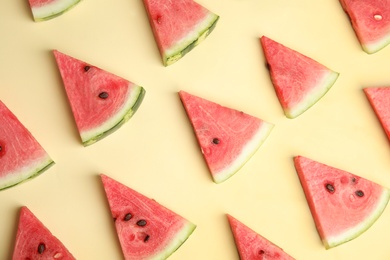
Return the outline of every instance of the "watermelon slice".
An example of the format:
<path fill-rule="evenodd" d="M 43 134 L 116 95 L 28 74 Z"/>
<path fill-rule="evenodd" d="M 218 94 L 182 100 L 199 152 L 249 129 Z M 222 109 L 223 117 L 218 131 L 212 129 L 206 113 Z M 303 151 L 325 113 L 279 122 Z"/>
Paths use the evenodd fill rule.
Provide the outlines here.
<path fill-rule="evenodd" d="M 145 94 L 144 88 L 129 81 L 106 71 L 69 56 L 58 51 L 53 50 L 58 65 L 77 126 L 83 145 L 86 146 L 92 144 L 105 137 L 117 129 L 130 119 L 137 110 L 142 102 Z"/>
<path fill-rule="evenodd" d="M 29 0 L 29 4 L 33 15 L 33 17 L 36 22 L 48 20 L 56 17 L 62 14 L 70 9 L 80 2 L 82 0 Z"/>
<path fill-rule="evenodd" d="M 279 247 L 264 237 L 254 231 L 235 218 L 228 214 L 227 216 L 239 255 L 241 260 L 267 259 L 272 260 L 292 260 L 295 259 L 288 254 Z"/>
<path fill-rule="evenodd" d="M 12 260 L 39 259 L 57 259 L 66 260 L 75 259 L 59 239 L 54 236 L 25 205 L 21 208 L 13 255 Z"/>
<path fill-rule="evenodd" d="M 312 59 L 273 40 L 263 35 L 260 39 L 272 82 L 277 96 L 287 118 L 294 118 L 300 115 L 311 107 L 324 96 L 333 85 L 340 74 L 333 71 L 323 65 Z"/>
<path fill-rule="evenodd" d="M 234 109 L 222 106 L 218 104 L 180 90 L 179 95 L 188 117 L 192 125 L 203 155 L 213 179 L 215 183 L 220 183 L 226 180 L 236 173 L 249 159 L 259 148 L 269 135 L 274 125 L 255 117 Z"/>
<path fill-rule="evenodd" d="M 379 217 L 384 210 L 390 198 L 390 190 L 371 181 L 342 170 L 317 162 L 302 156 L 298 156 L 294 158 L 295 166 L 317 229 L 320 236 L 326 249 L 334 247 L 351 240 L 357 237 L 367 230 Z"/>
<path fill-rule="evenodd" d="M 218 20 L 220 17 L 192 0 L 144 0 L 144 3 L 151 27 L 160 52 L 161 57 L 164 65 L 167 66 L 172 64 L 181 58 L 206 38 L 212 31 L 215 27 Z"/>
<path fill-rule="evenodd" d="M 390 43 L 390 7 L 389 9 L 390 2 L 387 0 L 340 0 L 343 9 L 349 18 L 353 28 L 363 50 L 367 53 L 372 54 L 382 49 Z"/>
<path fill-rule="evenodd" d="M 367 97 L 377 116 L 389 140 L 390 140 L 390 87 L 375 87 L 371 88 L 367 88 L 363 89 Z"/>
<path fill-rule="evenodd" d="M 161 205 L 155 201 L 120 183 L 107 176 L 102 174 L 101 177 L 117 232 L 125 259 L 128 260 L 165 259 L 173 253 L 184 243 L 194 230 L 196 226 L 184 218 Z"/>
<path fill-rule="evenodd" d="M 3 102 L 0 101 L 0 190 L 8 188 L 39 175 L 52 166 L 54 162 L 43 148 L 26 128 L 6 106 Z"/>

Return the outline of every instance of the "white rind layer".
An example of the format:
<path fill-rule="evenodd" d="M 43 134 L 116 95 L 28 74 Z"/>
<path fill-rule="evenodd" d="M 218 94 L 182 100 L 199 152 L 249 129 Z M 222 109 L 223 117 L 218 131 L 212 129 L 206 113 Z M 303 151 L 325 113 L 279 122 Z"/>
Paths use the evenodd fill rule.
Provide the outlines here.
<path fill-rule="evenodd" d="M 50 19 L 55 17 L 63 13 L 71 8 L 80 2 L 82 0 L 56 0 L 52 2 L 43 6 L 35 7 L 31 7 L 31 8 L 33 15 L 35 21 L 42 21 Z"/>

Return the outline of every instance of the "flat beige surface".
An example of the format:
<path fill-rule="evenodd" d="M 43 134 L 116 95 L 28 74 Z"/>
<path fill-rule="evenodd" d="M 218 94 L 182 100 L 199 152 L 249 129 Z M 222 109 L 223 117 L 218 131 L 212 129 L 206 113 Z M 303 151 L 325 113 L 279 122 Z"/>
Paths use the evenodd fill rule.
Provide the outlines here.
<path fill-rule="evenodd" d="M 36 179 L 0 193 L 0 259 L 11 259 L 19 207 L 25 204 L 64 243 L 77 259 L 122 259 L 121 252 L 98 173 L 104 173 L 156 200 L 198 225 L 190 239 L 169 259 L 176 260 L 232 260 L 238 258 L 225 213 L 229 213 L 278 245 L 297 259 L 366 259 L 381 260 L 390 259 L 390 211 L 389 207 L 369 230 L 353 241 L 326 251 L 318 236 L 292 162 L 292 156 L 302 155 L 354 173 L 390 188 L 390 150 L 389 143 L 363 92 L 362 87 L 390 85 L 390 46 L 371 56 L 362 51 L 348 20 L 337 0 L 201 0 L 197 1 L 221 16 L 220 20 L 211 35 L 185 57 L 169 67 L 163 67 L 141 0 L 85 0 L 68 12 L 54 20 L 38 23 L 33 22 L 27 0 L 0 1 L 0 98 L 18 117 L 53 158 L 57 164 Z M 56 49 L 83 60 L 144 86 L 147 92 L 143 103 L 133 118 L 119 130 L 100 142 L 85 148 L 81 144 L 51 49 Z M 222 184 L 214 184 L 209 175 L 177 93 L 181 89 L 227 106 L 241 110 L 275 124 L 275 128 L 265 143 L 237 174 Z M 296 119 L 287 119 L 282 111 L 269 78 L 259 41 L 261 35 L 266 35 L 322 63 L 341 74 L 333 87 L 316 105 Z"/>

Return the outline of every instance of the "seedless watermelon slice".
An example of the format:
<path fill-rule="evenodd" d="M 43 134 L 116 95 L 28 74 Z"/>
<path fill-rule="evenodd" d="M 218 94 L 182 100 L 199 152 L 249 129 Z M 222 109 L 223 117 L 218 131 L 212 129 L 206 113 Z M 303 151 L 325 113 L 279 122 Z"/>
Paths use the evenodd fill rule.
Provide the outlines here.
<path fill-rule="evenodd" d="M 75 259 L 59 239 L 54 236 L 36 217 L 27 207 L 23 206 L 20 212 L 19 220 L 12 260 L 39 259 L 52 259 L 71 260 Z"/>
<path fill-rule="evenodd" d="M 389 140 L 390 140 L 390 87 L 374 87 L 370 88 L 365 88 L 364 91 L 368 99 L 378 118 Z"/>
<path fill-rule="evenodd" d="M 298 156 L 294 158 L 295 166 L 318 232 L 326 249 L 334 247 L 351 240 L 357 237 L 367 230 L 379 217 L 384 210 L 390 198 L 390 190 L 369 180 L 363 178 L 348 172 L 323 164 L 302 156 Z"/>
<path fill-rule="evenodd" d="M 387 0 L 340 0 L 342 7 L 348 16 L 357 37 L 364 51 L 370 54 L 377 52 L 386 46 L 390 43 L 390 2 Z"/>
<path fill-rule="evenodd" d="M 54 162 L 43 148 L 26 128 L 10 110 L 6 106 L 3 102 L 0 101 L 0 190 L 8 188 L 39 175 L 52 166 Z"/>
<path fill-rule="evenodd" d="M 116 130 L 131 118 L 142 102 L 145 94 L 144 88 L 129 81 L 106 71 L 69 56 L 54 49 L 54 54 L 59 68 L 74 117 L 84 146 L 92 144 L 108 135 Z"/>
<path fill-rule="evenodd" d="M 186 54 L 206 38 L 214 28 L 219 18 L 220 17 L 192 0 L 144 0 L 144 3 L 155 39 L 157 43 L 163 63 L 166 66 L 174 63 Z"/>
<path fill-rule="evenodd" d="M 333 71 L 323 65 L 312 59 L 273 40 L 265 36 L 261 36 L 261 41 L 262 47 L 269 70 L 270 76 L 278 98 L 286 116 L 289 118 L 294 118 L 300 115 L 307 110 L 323 97 L 333 85 L 340 74 Z"/>
<path fill-rule="evenodd" d="M 272 260 L 292 260 L 295 259 L 288 254 L 279 247 L 271 242 L 267 239 L 254 231 L 235 218 L 228 214 L 227 216 L 239 255 L 241 260 L 267 259 Z"/>
<path fill-rule="evenodd" d="M 35 21 L 43 21 L 51 19 L 60 15 L 67 11 L 73 7 L 81 1 L 82 0 L 29 0 L 30 7 L 32 11 L 33 17 Z"/>
<path fill-rule="evenodd" d="M 196 226 L 184 218 L 153 200 L 103 174 L 102 173 L 101 177 L 112 215 L 125 259 L 130 260 L 165 259 L 177 250 L 183 244 L 196 228 Z"/>
<path fill-rule="evenodd" d="M 240 169 L 259 148 L 269 135 L 274 125 L 255 117 L 234 109 L 222 106 L 214 102 L 195 96 L 184 91 L 180 91 L 179 95 L 193 128 L 204 158 L 209 169 L 214 182 L 220 183 L 228 179 Z"/>

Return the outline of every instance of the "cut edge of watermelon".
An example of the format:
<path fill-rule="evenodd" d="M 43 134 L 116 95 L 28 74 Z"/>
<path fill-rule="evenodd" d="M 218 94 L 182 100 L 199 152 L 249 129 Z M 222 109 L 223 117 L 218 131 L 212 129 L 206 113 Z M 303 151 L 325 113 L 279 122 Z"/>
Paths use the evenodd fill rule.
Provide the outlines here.
<path fill-rule="evenodd" d="M 292 107 L 284 109 L 285 114 L 288 118 L 292 119 L 297 117 L 306 111 L 319 101 L 331 88 L 339 77 L 339 73 L 331 70 L 329 70 L 327 74 L 326 72 L 323 77 L 319 82 L 316 87 L 313 88 L 309 93 L 305 95 L 302 100 Z"/>
<path fill-rule="evenodd" d="M 56 17 L 62 14 L 72 8 L 82 0 L 57 0 L 42 6 L 37 7 L 37 6 L 30 5 L 32 12 L 34 20 L 38 22 L 39 21 L 45 21 Z"/>
<path fill-rule="evenodd" d="M 47 153 L 41 160 L 33 162 L 33 163 L 28 166 L 22 168 L 15 172 L 9 173 L 7 176 L 3 177 L 0 183 L 0 190 L 4 190 L 7 189 L 34 178 L 41 174 L 55 164 L 55 163 L 50 157 Z"/>
<path fill-rule="evenodd" d="M 267 122 L 263 121 L 260 126 L 259 131 L 255 134 L 251 140 L 249 140 L 242 150 L 239 156 L 231 164 L 227 166 L 222 170 L 216 173 L 212 174 L 213 179 L 216 184 L 223 182 L 228 179 L 240 170 L 244 165 L 256 152 L 269 136 L 271 132 L 274 127 L 274 124 Z"/>
<path fill-rule="evenodd" d="M 86 131 L 80 132 L 81 139 L 84 146 L 88 146 L 94 143 L 107 136 L 118 129 L 132 117 L 138 109 L 142 102 L 146 92 L 142 86 L 134 85 L 130 87 L 129 94 L 128 98 L 126 102 L 120 110 L 111 118 L 103 124 L 95 128 Z"/>
<path fill-rule="evenodd" d="M 369 216 L 362 222 L 358 225 L 351 229 L 337 236 L 330 237 L 326 239 L 324 237 L 322 240 L 324 245 L 326 249 L 329 249 L 339 245 L 347 242 L 357 237 L 363 233 L 371 227 L 381 215 L 385 209 L 390 199 L 390 190 L 384 187 L 383 186 L 383 191 L 379 200 L 378 201 L 377 206 L 370 216 Z"/>
<path fill-rule="evenodd" d="M 211 12 L 209 13 L 202 22 L 201 22 L 188 34 L 178 42 L 172 47 L 162 51 L 162 55 L 164 66 L 168 66 L 174 63 L 180 59 L 198 45 L 212 32 L 216 25 L 219 19 L 219 16 Z"/>

